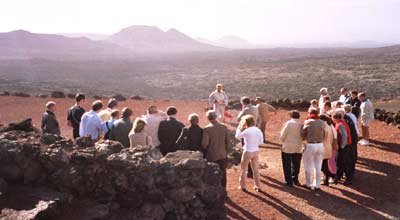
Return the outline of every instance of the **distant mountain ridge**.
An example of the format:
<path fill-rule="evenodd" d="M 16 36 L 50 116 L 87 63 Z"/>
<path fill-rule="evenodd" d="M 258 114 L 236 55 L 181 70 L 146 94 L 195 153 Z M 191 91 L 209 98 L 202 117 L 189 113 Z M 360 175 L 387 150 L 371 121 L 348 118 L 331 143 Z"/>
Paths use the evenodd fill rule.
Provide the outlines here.
<path fill-rule="evenodd" d="M 236 36 L 225 36 L 214 42 L 203 38 L 194 39 L 173 28 L 166 31 L 164 31 L 154 26 L 135 25 L 123 29 L 115 34 L 109 36 L 105 35 L 79 34 L 45 34 L 33 33 L 23 30 L 0 33 L 0 59 L 23 59 L 38 58 L 61 59 L 67 58 L 76 59 L 119 58 L 125 58 L 145 56 L 176 54 L 199 52 L 211 52 L 226 51 L 228 47 L 230 50 L 244 49 L 260 49 L 269 50 L 266 48 L 321 48 L 325 47 L 334 48 L 367 48 L 386 47 L 391 45 L 370 41 L 364 41 L 352 43 L 322 44 L 292 44 L 273 46 L 258 45 Z M 377 50 L 377 52 L 390 51 L 390 53 L 398 53 L 398 47 Z"/>
<path fill-rule="evenodd" d="M 223 49 L 211 45 L 199 42 L 182 33 L 175 29 L 170 29 L 167 31 L 163 31 L 157 27 L 153 26 L 149 26 L 135 25 L 122 29 L 122 30 L 106 39 L 106 41 L 137 51 L 150 52 L 171 52 L 194 51 L 213 51 Z"/>

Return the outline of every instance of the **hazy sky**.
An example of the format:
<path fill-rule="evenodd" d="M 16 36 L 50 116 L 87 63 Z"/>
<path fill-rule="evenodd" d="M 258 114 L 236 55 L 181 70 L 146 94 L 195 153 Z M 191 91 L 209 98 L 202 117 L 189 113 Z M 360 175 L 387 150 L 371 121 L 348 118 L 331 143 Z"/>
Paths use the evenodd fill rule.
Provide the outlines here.
<path fill-rule="evenodd" d="M 134 25 L 154 25 L 166 30 L 170 28 L 175 28 L 193 37 L 201 37 L 213 40 L 217 39 L 224 35 L 236 35 L 257 43 L 269 44 L 282 43 L 349 42 L 363 40 L 371 40 L 383 42 L 400 42 L 400 0 L 196 0 L 140 0 L 40 0 L 0 0 L 0 33 L 18 29 L 25 29 L 32 32 L 49 33 L 95 33 L 112 34 L 127 26 Z"/>

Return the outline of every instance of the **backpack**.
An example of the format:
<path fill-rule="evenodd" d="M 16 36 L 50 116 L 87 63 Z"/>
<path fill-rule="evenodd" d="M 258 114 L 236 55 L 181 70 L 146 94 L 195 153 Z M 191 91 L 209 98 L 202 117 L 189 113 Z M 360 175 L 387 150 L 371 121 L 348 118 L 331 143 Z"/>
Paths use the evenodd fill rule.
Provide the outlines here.
<path fill-rule="evenodd" d="M 105 122 L 106 128 L 107 126 L 107 131 L 104 136 L 104 139 L 107 140 L 108 140 L 110 136 L 111 128 L 109 126 L 108 122 Z"/>

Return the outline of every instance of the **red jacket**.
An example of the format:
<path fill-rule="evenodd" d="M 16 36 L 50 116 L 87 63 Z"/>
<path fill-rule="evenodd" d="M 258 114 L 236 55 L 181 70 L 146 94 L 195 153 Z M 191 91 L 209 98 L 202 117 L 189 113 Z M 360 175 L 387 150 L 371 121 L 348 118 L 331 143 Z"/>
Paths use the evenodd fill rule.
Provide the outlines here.
<path fill-rule="evenodd" d="M 338 134 L 338 138 L 337 138 L 339 145 L 341 142 L 341 140 L 342 136 L 340 132 L 340 129 L 339 129 L 341 125 L 345 126 L 347 134 L 347 143 L 348 145 L 352 143 L 352 139 L 349 125 L 342 119 L 343 120 L 339 120 L 335 125 L 335 128 Z"/>

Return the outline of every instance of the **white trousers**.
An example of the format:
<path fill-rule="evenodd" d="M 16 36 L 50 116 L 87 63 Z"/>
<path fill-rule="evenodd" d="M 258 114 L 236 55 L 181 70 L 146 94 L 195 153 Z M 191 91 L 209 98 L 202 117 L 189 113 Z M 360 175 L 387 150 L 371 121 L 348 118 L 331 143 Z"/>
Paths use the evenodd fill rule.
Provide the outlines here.
<path fill-rule="evenodd" d="M 213 106 L 215 113 L 216 111 L 218 121 L 221 122 L 225 121 L 224 120 L 225 109 L 225 105 L 221 104 L 214 104 Z"/>
<path fill-rule="evenodd" d="M 323 145 L 323 143 L 317 143 L 313 144 L 307 144 L 305 150 L 303 154 L 303 159 L 305 170 L 306 181 L 306 185 L 307 187 L 311 187 L 311 181 L 314 170 L 315 168 L 315 187 L 318 188 L 320 187 L 320 176 L 324 150 Z"/>

